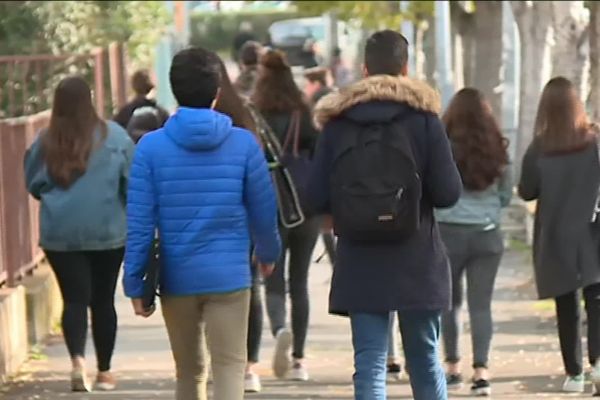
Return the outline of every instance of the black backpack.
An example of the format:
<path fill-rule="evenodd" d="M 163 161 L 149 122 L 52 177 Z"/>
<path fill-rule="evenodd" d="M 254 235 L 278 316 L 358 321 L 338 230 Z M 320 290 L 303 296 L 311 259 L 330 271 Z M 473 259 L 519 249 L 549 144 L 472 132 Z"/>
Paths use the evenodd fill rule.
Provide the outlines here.
<path fill-rule="evenodd" d="M 422 187 L 410 140 L 398 119 L 387 123 L 360 125 L 357 130 L 354 124 L 347 131 L 341 132 L 338 137 L 340 141 L 335 151 L 331 179 L 331 201 L 335 232 L 338 236 L 356 241 L 384 242 L 405 240 L 417 232 L 420 225 L 420 206 Z"/>

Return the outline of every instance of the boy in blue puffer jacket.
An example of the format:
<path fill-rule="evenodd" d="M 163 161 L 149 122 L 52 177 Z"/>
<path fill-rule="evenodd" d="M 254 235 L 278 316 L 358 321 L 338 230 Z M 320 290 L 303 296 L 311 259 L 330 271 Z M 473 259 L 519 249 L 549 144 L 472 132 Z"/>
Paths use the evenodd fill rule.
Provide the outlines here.
<path fill-rule="evenodd" d="M 125 261 L 124 285 L 127 296 L 131 297 L 136 315 L 147 316 L 151 313 L 142 307 L 144 266 L 157 228 L 160 236 L 162 308 L 177 369 L 177 400 L 206 399 L 206 356 L 203 341 L 206 336 L 212 360 L 215 400 L 243 400 L 246 359 L 246 340 L 251 280 L 248 254 L 251 238 L 255 248 L 255 255 L 264 275 L 270 273 L 280 251 L 280 242 L 277 227 L 276 198 L 263 154 L 252 133 L 244 129 L 233 127 L 229 117 L 212 109 L 218 97 L 220 77 L 219 63 L 216 54 L 199 48 L 190 48 L 180 52 L 174 57 L 170 72 L 171 87 L 180 107 L 161 129 L 144 136 L 137 146 L 130 174 L 127 209 L 128 231 Z"/>

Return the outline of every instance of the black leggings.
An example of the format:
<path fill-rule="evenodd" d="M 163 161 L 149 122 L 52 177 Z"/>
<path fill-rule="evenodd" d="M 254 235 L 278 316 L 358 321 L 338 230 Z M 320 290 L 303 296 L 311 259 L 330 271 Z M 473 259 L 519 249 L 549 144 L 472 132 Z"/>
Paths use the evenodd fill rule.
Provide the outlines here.
<path fill-rule="evenodd" d="M 569 376 L 575 376 L 580 375 L 583 371 L 583 359 L 581 337 L 581 315 L 580 307 L 581 297 L 578 291 L 555 298 L 560 343 L 562 356 L 566 372 Z M 590 364 L 594 366 L 600 357 L 600 284 L 594 284 L 584 288 L 583 293 L 587 318 L 588 329 L 587 333 L 588 341 L 588 355 Z"/>
<path fill-rule="evenodd" d="M 88 324 L 88 307 L 91 308 L 92 332 L 97 359 L 97 367 L 100 372 L 109 371 L 115 343 L 117 326 L 117 317 L 114 305 L 114 297 L 119 271 L 123 258 L 124 248 L 101 251 L 81 251 L 65 252 L 45 251 L 50 264 L 56 275 L 62 294 L 64 306 L 62 318 L 62 325 L 65 341 L 71 357 L 84 357 Z"/>
<path fill-rule="evenodd" d="M 279 228 L 282 242 L 282 253 L 271 276 L 266 281 L 266 293 L 267 311 L 271 324 L 272 335 L 276 335 L 278 331 L 286 326 L 286 289 L 289 289 L 289 294 L 291 301 L 291 323 L 294 340 L 293 351 L 293 357 L 300 359 L 304 358 L 304 350 L 309 321 L 308 275 L 313 253 L 318 236 L 321 222 L 319 218 L 311 218 L 299 226 L 291 229 Z M 289 280 L 286 281 L 286 257 L 289 249 Z"/>

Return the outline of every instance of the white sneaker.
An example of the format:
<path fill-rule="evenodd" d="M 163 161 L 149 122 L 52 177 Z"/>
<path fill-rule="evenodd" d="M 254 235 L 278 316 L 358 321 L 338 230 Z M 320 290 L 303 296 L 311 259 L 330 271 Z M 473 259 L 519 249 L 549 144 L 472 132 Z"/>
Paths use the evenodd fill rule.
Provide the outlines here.
<path fill-rule="evenodd" d="M 291 364 L 290 350 L 292 345 L 293 337 L 291 331 L 287 327 L 279 330 L 276 336 L 276 343 L 274 356 L 272 365 L 275 376 L 280 379 L 285 377 L 289 371 Z"/>
<path fill-rule="evenodd" d="M 94 384 L 94 389 L 98 391 L 113 391 L 116 389 L 116 385 L 115 383 L 107 382 L 96 382 L 95 386 Z"/>
<path fill-rule="evenodd" d="M 90 392 L 90 387 L 88 379 L 85 368 L 81 367 L 79 368 L 74 368 L 71 373 L 71 388 L 72 392 Z"/>
<path fill-rule="evenodd" d="M 246 394 L 247 393 L 257 393 L 261 391 L 262 387 L 259 375 L 254 372 L 250 372 L 245 375 L 245 382 L 244 386 Z"/>
<path fill-rule="evenodd" d="M 591 368 L 590 375 L 590 380 L 595 383 L 597 382 L 600 383 L 600 362 Z"/>
<path fill-rule="evenodd" d="M 592 367 L 592 369 L 590 373 L 590 379 L 592 382 L 594 386 L 594 395 L 596 396 L 600 396 L 600 363 L 597 363 L 596 365 Z"/>
<path fill-rule="evenodd" d="M 572 393 L 583 393 L 585 390 L 585 378 L 583 374 L 576 376 L 567 376 L 563 385 L 563 392 Z"/>
<path fill-rule="evenodd" d="M 309 380 L 309 375 L 307 370 L 303 363 L 299 362 L 294 362 L 294 364 L 292 367 L 290 374 L 290 379 L 294 381 L 300 381 L 304 382 Z"/>
<path fill-rule="evenodd" d="M 112 373 L 104 374 L 99 373 L 94 386 L 94 390 L 103 391 L 114 391 L 116 388 L 116 379 Z"/>

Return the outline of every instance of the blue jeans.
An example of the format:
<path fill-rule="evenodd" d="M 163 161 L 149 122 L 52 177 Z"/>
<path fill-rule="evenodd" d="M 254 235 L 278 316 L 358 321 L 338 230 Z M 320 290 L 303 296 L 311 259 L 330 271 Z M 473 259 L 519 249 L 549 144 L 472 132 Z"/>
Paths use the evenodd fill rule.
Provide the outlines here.
<path fill-rule="evenodd" d="M 403 346 L 413 394 L 414 400 L 447 400 L 447 391 L 445 378 L 438 354 L 439 344 L 441 311 L 436 311 L 418 310 L 420 311 L 403 311 L 398 313 Z M 386 400 L 386 363 L 388 348 L 388 328 L 390 313 L 354 313 L 350 314 L 354 349 L 355 367 L 354 381 L 355 400 Z"/>

